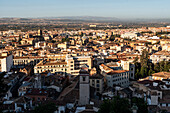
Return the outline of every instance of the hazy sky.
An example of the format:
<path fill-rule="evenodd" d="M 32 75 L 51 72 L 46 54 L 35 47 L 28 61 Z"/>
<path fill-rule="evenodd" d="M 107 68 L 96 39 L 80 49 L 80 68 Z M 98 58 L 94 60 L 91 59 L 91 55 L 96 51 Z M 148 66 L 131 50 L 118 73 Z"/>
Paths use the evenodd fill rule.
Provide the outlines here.
<path fill-rule="evenodd" d="M 0 0 L 0 17 L 49 17 L 70 16 L 100 16 L 106 17 L 127 18 L 170 18 L 170 0 Z"/>

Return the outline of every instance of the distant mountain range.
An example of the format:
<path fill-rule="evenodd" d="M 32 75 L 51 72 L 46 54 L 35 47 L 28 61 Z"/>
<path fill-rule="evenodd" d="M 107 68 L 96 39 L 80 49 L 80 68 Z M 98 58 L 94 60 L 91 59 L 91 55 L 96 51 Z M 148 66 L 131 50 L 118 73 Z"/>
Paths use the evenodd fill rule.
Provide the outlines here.
<path fill-rule="evenodd" d="M 154 18 L 150 19 L 142 18 L 137 18 L 131 19 L 125 18 L 121 19 L 123 18 L 110 17 L 106 17 L 92 16 L 65 16 L 61 17 L 39 17 L 40 20 L 41 18 L 48 19 L 62 19 L 77 20 L 81 20 L 96 21 L 110 21 L 111 23 L 111 21 L 115 22 L 113 21 L 120 22 L 118 21 L 123 22 L 121 21 L 127 22 L 125 21 L 130 22 L 130 21 L 135 22 L 170 22 L 170 18 Z"/>
<path fill-rule="evenodd" d="M 150 19 L 144 19 L 140 18 L 132 19 L 125 19 L 113 17 L 105 17 L 89 16 L 65 16 L 61 17 L 45 17 L 29 18 L 13 18 L 9 17 L 5 18 L 0 18 L 0 22 L 2 23 L 4 21 L 10 21 L 14 22 L 23 21 L 41 21 L 39 20 L 44 21 L 58 21 L 67 22 L 65 21 L 70 22 L 68 21 L 73 22 L 78 22 L 76 21 L 82 22 L 131 22 L 129 23 L 133 22 L 131 23 L 136 22 L 140 22 L 138 23 L 143 22 L 141 23 L 145 22 L 143 23 L 147 22 L 152 23 L 160 22 L 158 23 L 163 22 L 170 23 L 170 18 L 166 18 L 154 19 L 156 18 Z"/>
<path fill-rule="evenodd" d="M 97 16 L 63 16 L 63 17 L 42 17 L 42 18 L 45 18 L 45 19 L 70 19 L 70 20 L 93 20 L 93 21 L 119 21 L 120 19 L 114 17 L 97 17 Z M 41 18 L 41 17 L 40 18 Z"/>

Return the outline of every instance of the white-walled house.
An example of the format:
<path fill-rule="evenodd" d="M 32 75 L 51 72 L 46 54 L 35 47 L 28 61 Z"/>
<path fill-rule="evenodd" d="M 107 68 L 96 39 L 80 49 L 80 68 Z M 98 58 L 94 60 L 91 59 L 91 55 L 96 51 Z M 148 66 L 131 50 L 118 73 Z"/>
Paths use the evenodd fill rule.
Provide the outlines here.
<path fill-rule="evenodd" d="M 8 54 L 9 53 L 2 53 L 0 57 L 0 72 L 9 72 L 13 64 L 13 56 Z"/>
<path fill-rule="evenodd" d="M 161 61 L 170 61 L 170 53 L 167 51 L 161 51 L 157 52 L 153 54 L 150 56 L 150 61 L 151 59 L 152 63 L 159 63 Z"/>

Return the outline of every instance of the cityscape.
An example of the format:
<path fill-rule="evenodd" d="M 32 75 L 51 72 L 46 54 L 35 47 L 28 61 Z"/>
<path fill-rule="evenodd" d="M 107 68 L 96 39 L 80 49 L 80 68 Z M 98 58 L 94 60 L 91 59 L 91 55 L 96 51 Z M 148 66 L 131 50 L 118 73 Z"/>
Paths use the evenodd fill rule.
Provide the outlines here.
<path fill-rule="evenodd" d="M 85 0 L 87 1 L 69 0 L 58 1 L 52 0 L 34 0 L 27 1 L 17 0 L 12 1 L 6 0 L 0 0 L 0 113 L 170 113 L 170 18 L 168 14 L 170 10 L 168 6 L 169 0 L 142 1 L 128 0 L 113 1 L 109 0 L 104 1 L 100 0 Z"/>

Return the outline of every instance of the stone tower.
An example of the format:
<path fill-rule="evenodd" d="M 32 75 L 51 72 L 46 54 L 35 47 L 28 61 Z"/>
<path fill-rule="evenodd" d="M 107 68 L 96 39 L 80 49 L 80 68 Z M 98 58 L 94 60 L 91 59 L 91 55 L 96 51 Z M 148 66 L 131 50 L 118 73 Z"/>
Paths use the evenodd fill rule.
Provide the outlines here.
<path fill-rule="evenodd" d="M 38 32 L 38 36 L 42 36 L 42 30 L 39 29 Z"/>
<path fill-rule="evenodd" d="M 90 96 L 90 92 L 89 77 L 89 73 L 85 70 L 80 70 L 79 81 L 79 105 L 84 105 L 89 104 Z"/>

